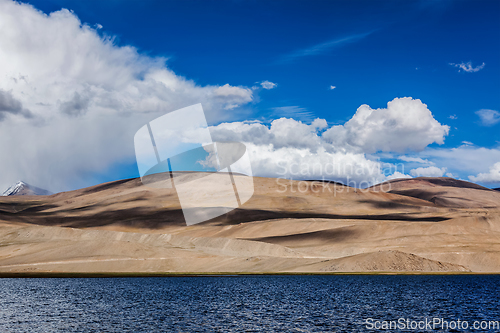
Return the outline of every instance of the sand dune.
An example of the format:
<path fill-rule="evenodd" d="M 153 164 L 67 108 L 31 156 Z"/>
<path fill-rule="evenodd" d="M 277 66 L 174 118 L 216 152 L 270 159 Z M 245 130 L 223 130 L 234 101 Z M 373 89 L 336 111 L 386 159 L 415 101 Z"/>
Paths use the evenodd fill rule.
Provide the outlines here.
<path fill-rule="evenodd" d="M 301 272 L 304 268 L 308 271 L 334 272 L 338 271 L 343 272 L 406 272 L 410 271 L 415 272 L 465 272 L 470 270 L 462 266 L 428 259 L 415 255 L 398 251 L 381 251 L 366 253 L 335 259 L 313 264 L 300 268 Z"/>
<path fill-rule="evenodd" d="M 336 183 L 313 181 L 302 182 L 258 177 L 254 179 L 255 195 L 240 208 L 204 223 L 187 226 L 175 190 L 144 186 L 139 179 L 120 180 L 83 189 L 46 196 L 0 197 L 0 272 L 467 272 L 500 272 L 500 193 L 474 184 L 447 178 L 421 178 L 390 181 L 365 190 L 356 189 Z M 174 177 L 196 177 L 191 173 L 176 173 Z"/>

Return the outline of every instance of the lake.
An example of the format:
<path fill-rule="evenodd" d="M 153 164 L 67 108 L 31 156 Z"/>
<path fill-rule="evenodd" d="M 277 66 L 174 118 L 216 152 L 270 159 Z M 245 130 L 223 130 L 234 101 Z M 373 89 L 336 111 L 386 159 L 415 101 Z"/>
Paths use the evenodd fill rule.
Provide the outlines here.
<path fill-rule="evenodd" d="M 292 276 L 264 275 L 258 276 L 150 277 L 146 278 L 40 278 L 0 279 L 0 332 L 356 332 L 375 331 L 368 328 L 385 328 L 380 331 L 426 331 L 415 326 L 433 320 L 442 320 L 441 325 L 448 324 L 442 332 L 473 331 L 472 324 L 500 320 L 500 275 L 358 275 Z M 500 329 L 484 329 L 476 331 L 496 332 Z M 403 323 L 411 329 L 394 328 Z M 458 322 L 459 327 L 450 327 Z M 468 330 L 463 329 L 467 322 Z"/>

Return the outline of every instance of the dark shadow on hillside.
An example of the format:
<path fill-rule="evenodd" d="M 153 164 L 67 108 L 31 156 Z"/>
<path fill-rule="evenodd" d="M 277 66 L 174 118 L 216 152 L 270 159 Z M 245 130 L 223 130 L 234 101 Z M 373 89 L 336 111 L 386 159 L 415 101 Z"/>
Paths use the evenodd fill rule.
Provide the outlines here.
<path fill-rule="evenodd" d="M 334 219 L 363 220 L 372 220 L 376 221 L 383 220 L 397 221 L 418 222 L 440 222 L 450 219 L 448 218 L 439 216 L 423 217 L 417 217 L 407 214 L 390 214 L 368 215 L 351 215 L 331 214 L 307 212 L 292 212 L 282 211 L 254 210 L 236 209 L 228 213 L 203 223 L 213 223 L 215 222 L 221 225 L 230 224 L 235 224 L 248 222 L 278 219 L 300 219 L 311 218 Z"/>
<path fill-rule="evenodd" d="M 22 222 L 41 225 L 73 227 L 78 228 L 99 227 L 109 225 L 117 225 L 138 228 L 158 229 L 169 226 L 185 226 L 185 220 L 181 209 L 161 210 L 155 210 L 148 208 L 132 208 L 92 213 L 91 206 L 62 211 L 52 212 L 37 211 L 38 209 L 16 213 L 0 211 L 0 220 L 11 222 Z M 256 210 L 236 209 L 228 213 L 205 222 L 219 225 L 236 224 L 263 220 L 286 219 L 299 219 L 312 218 L 335 219 L 370 220 L 377 221 L 382 220 L 420 222 L 441 222 L 449 219 L 440 216 L 422 217 L 417 217 L 407 214 L 356 215 L 348 215 L 328 214 L 309 212 L 299 212 Z"/>
<path fill-rule="evenodd" d="M 391 201 L 387 201 L 367 200 L 360 200 L 359 203 L 363 203 L 372 205 L 374 208 L 385 209 L 404 209 L 420 207 L 422 205 L 416 205 L 408 203 L 404 203 Z M 430 202 L 428 206 L 431 206 Z"/>
<path fill-rule="evenodd" d="M 146 208 L 134 208 L 100 212 L 93 214 L 88 214 L 80 216 L 73 216 L 71 215 L 89 207 L 81 207 L 74 210 L 54 213 L 35 212 L 16 214 L 17 213 L 0 212 L 0 220 L 11 222 L 21 222 L 40 225 L 51 226 L 58 226 L 78 228 L 100 227 L 108 225 L 116 225 L 128 227 L 138 228 L 157 229 L 169 226 L 186 226 L 182 210 L 178 209 L 153 211 Z"/>
<path fill-rule="evenodd" d="M 256 238 L 244 238 L 245 240 L 265 242 L 285 246 L 298 247 L 311 246 L 317 246 L 319 245 L 345 241 L 349 238 L 354 238 L 361 233 L 352 229 L 342 228 L 337 229 L 330 229 L 304 233 L 300 233 L 288 235 Z"/>

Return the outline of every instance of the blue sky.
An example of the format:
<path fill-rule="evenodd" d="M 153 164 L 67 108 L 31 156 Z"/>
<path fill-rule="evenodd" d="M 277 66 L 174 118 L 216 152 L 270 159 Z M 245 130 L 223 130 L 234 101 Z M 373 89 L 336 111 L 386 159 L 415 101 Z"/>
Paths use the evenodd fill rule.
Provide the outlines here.
<path fill-rule="evenodd" d="M 478 120 L 474 112 L 480 109 L 500 109 L 500 2 L 494 1 L 201 1 L 30 1 L 45 12 L 58 11 L 61 7 L 72 9 L 84 23 L 103 25 L 103 32 L 117 37 L 118 45 L 134 45 L 141 51 L 153 56 L 169 57 L 168 66 L 176 72 L 203 85 L 229 82 L 233 85 L 250 86 L 264 78 L 279 84 L 279 89 L 262 93 L 254 117 L 269 116 L 271 108 L 287 105 L 299 106 L 332 123 L 347 121 L 360 104 L 368 104 L 373 107 L 384 107 L 388 101 L 396 97 L 409 96 L 420 99 L 427 104 L 438 120 L 458 129 L 447 138 L 446 145 L 455 146 L 464 140 L 487 146 L 495 146 L 500 137 L 495 129 L 472 126 Z M 486 64 L 483 70 L 475 73 L 460 72 L 448 63 L 470 62 L 475 66 Z M 447 118 L 455 113 L 458 119 L 451 121 Z M 332 85 L 337 87 L 332 91 L 327 89 Z"/>
<path fill-rule="evenodd" d="M 133 46 L 140 55 L 153 59 L 165 58 L 167 69 L 201 87 L 229 85 L 253 89 L 251 101 L 239 104 L 236 109 L 226 109 L 223 117 L 207 117 L 213 126 L 225 121 L 261 121 L 264 125 L 279 117 L 288 117 L 309 124 L 316 118 L 326 119 L 328 126 L 345 124 L 362 104 L 368 104 L 372 109 L 385 108 L 394 98 L 411 97 L 425 103 L 436 121 L 450 127 L 443 144 L 431 143 L 421 150 L 364 152 L 369 159 L 391 162 L 397 161 L 400 154 L 430 161 L 427 165 L 409 163 L 406 175 L 412 168 L 433 166 L 443 168 L 457 178 L 467 179 L 480 173 L 488 173 L 495 163 L 500 141 L 500 123 L 496 122 L 500 108 L 500 1 L 199 1 L 60 1 L 44 0 L 28 2 L 46 14 L 66 8 L 103 38 L 113 37 L 115 47 Z M 138 175 L 134 160 L 130 157 L 112 160 L 104 169 L 84 168 L 79 175 L 92 183 Z M 456 161 L 460 149 L 474 158 L 489 157 L 481 169 L 468 168 Z M 267 80 L 277 85 L 272 89 L 263 89 L 260 83 Z M 484 183 L 488 186 L 500 185 L 500 180 Z"/>

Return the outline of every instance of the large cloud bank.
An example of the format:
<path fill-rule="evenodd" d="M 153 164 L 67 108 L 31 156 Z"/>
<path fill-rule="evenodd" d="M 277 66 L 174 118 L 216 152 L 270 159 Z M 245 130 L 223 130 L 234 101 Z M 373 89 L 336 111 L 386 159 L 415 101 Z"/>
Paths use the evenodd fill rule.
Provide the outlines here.
<path fill-rule="evenodd" d="M 165 65 L 165 59 L 143 56 L 133 47 L 116 45 L 112 38 L 100 35 L 99 31 L 82 23 L 74 13 L 64 9 L 47 15 L 28 5 L 5 0 L 0 0 L 0 143 L 1 168 L 0 188 L 4 188 L 19 179 L 56 191 L 87 185 L 92 174 L 104 171 L 114 164 L 126 161 L 133 163 L 133 135 L 144 123 L 168 111 L 202 102 L 209 121 L 216 122 L 230 118 L 235 109 L 254 100 L 253 91 L 246 87 L 236 87 L 229 84 L 206 86 L 201 86 L 174 73 Z"/>
<path fill-rule="evenodd" d="M 324 119 L 317 119 L 309 125 L 293 119 L 283 118 L 275 120 L 268 126 L 264 124 L 241 122 L 225 123 L 211 127 L 213 139 L 223 141 L 239 141 L 247 143 L 255 174 L 265 176 L 278 176 L 297 179 L 319 179 L 323 178 L 348 182 L 352 185 L 361 187 L 398 176 L 407 178 L 402 165 L 384 164 L 367 158 L 366 153 L 418 151 L 435 142 L 441 144 L 449 130 L 448 126 L 442 125 L 434 119 L 427 106 L 417 99 L 407 98 L 397 98 L 388 103 L 387 108 L 375 110 L 366 105 L 362 105 L 351 119 L 344 125 L 329 127 Z M 434 174 L 442 169 L 435 168 L 436 170 L 425 169 L 414 171 L 413 176 Z"/>

